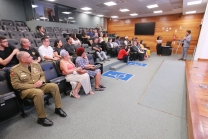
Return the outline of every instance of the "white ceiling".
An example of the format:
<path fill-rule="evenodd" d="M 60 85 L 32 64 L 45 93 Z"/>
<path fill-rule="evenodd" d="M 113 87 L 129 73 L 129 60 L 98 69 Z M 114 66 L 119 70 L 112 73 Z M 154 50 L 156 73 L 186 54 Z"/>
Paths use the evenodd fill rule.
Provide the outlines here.
<path fill-rule="evenodd" d="M 81 12 L 85 12 L 79 8 L 88 7 L 92 8 L 91 13 L 92 11 L 92 15 L 96 15 L 101 14 L 105 16 L 110 18 L 110 16 L 117 16 L 121 19 L 129 18 L 133 18 L 128 14 L 134 13 L 138 13 L 138 16 L 132 16 L 135 17 L 143 17 L 152 16 L 163 15 L 180 13 L 184 14 L 188 11 L 196 11 L 196 15 L 198 13 L 204 13 L 207 4 L 207 0 L 202 0 L 202 4 L 187 6 L 187 2 L 194 1 L 196 0 L 56 0 L 53 2 L 58 3 L 72 7 L 77 8 L 77 11 Z M 113 6 L 107 6 L 102 3 L 113 1 L 117 3 L 117 5 Z M 156 8 L 149 9 L 148 10 L 147 5 L 151 5 L 153 4 L 157 4 L 159 6 Z M 119 9 L 124 9 L 122 8 L 126 8 L 130 10 L 131 11 L 125 12 L 120 12 Z M 153 11 L 163 10 L 163 13 L 154 14 Z"/>

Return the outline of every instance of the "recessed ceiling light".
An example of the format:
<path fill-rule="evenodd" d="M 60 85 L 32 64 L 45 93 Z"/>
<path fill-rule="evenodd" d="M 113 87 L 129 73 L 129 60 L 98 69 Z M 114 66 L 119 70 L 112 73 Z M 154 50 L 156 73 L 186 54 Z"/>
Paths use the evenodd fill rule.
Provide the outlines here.
<path fill-rule="evenodd" d="M 203 0 L 200 0 L 196 1 L 188 2 L 187 5 L 193 5 L 200 4 L 202 1 Z"/>
<path fill-rule="evenodd" d="M 68 19 L 74 19 L 74 17 L 68 17 Z"/>
<path fill-rule="evenodd" d="M 151 8 L 155 8 L 159 6 L 156 4 L 152 4 L 154 5 L 150 5 L 146 6 L 150 9 Z"/>
<path fill-rule="evenodd" d="M 71 12 L 61 12 L 64 14 L 71 14 Z"/>
<path fill-rule="evenodd" d="M 93 9 L 88 7 L 85 7 L 81 8 L 81 9 L 86 11 L 91 10 Z"/>
<path fill-rule="evenodd" d="M 154 13 L 162 13 L 164 11 L 160 10 L 158 11 L 154 11 Z"/>
<path fill-rule="evenodd" d="M 189 14 L 196 13 L 196 11 L 190 11 L 186 12 L 186 14 Z"/>
<path fill-rule="evenodd" d="M 93 13 L 91 12 L 83 12 L 87 14 Z"/>
<path fill-rule="evenodd" d="M 109 2 L 103 3 L 108 6 L 118 5 L 116 3 L 111 1 L 112 2 Z"/>
<path fill-rule="evenodd" d="M 131 13 L 133 14 L 130 14 L 130 16 L 137 16 L 139 14 L 135 13 Z"/>
<path fill-rule="evenodd" d="M 100 17 L 105 16 L 103 15 L 96 15 Z"/>
<path fill-rule="evenodd" d="M 121 9 L 118 11 L 124 12 L 128 12 L 130 10 L 126 9 Z"/>
<path fill-rule="evenodd" d="M 33 8 L 39 7 L 36 5 L 32 5 L 32 9 Z"/>
<path fill-rule="evenodd" d="M 118 18 L 118 16 L 111 16 L 111 18 Z"/>

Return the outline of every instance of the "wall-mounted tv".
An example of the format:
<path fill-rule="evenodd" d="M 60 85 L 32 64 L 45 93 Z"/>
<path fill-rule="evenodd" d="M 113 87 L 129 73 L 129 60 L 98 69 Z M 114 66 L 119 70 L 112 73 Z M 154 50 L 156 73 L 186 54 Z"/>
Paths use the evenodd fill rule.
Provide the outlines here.
<path fill-rule="evenodd" d="M 154 35 L 155 29 L 155 22 L 149 22 L 147 23 L 136 23 L 135 26 L 135 35 Z"/>

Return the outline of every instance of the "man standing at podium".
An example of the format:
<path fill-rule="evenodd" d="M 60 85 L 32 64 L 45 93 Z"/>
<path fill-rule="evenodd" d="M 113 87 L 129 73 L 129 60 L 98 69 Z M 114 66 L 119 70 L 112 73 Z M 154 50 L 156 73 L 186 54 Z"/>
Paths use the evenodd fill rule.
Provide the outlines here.
<path fill-rule="evenodd" d="M 192 38 L 191 34 L 190 36 L 191 32 L 192 31 L 188 30 L 186 31 L 186 35 L 183 40 L 179 40 L 182 42 L 182 47 L 183 47 L 182 52 L 182 56 L 179 60 L 187 61 L 186 60 L 187 56 L 189 47 L 190 47 L 190 42 Z"/>

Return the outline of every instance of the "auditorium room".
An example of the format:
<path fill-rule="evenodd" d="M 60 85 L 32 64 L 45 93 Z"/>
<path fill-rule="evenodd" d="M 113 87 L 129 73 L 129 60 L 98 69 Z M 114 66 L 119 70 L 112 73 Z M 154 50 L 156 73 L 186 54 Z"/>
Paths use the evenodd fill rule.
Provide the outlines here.
<path fill-rule="evenodd" d="M 202 0 L 83 0 L 0 0 L 0 139 L 208 139 L 208 20 L 208 0 Z"/>

